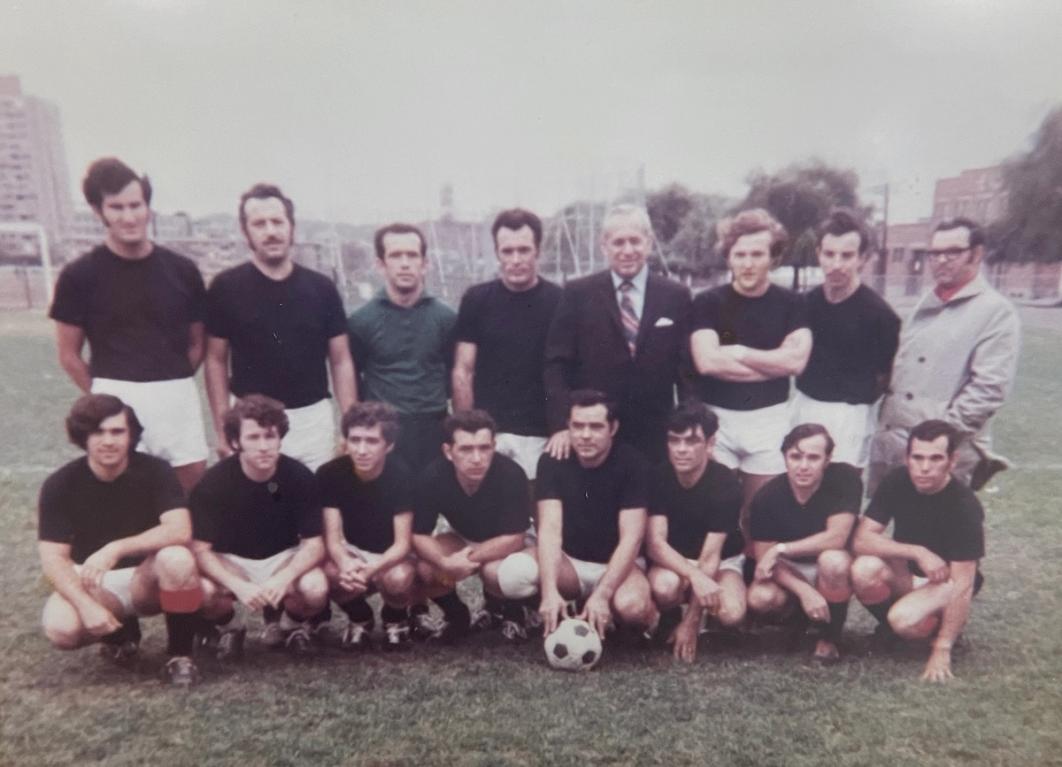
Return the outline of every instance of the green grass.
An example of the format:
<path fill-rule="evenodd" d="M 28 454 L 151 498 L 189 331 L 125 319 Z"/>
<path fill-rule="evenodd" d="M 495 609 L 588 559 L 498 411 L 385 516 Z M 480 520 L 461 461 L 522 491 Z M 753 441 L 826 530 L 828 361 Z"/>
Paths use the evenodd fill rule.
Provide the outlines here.
<path fill-rule="evenodd" d="M 996 428 L 998 447 L 1018 464 L 983 495 L 988 519 L 987 581 L 967 629 L 972 648 L 956 659 L 956 681 L 942 688 L 917 682 L 925 655 L 912 652 L 869 658 L 862 653 L 872 620 L 853 605 L 846 634 L 852 650 L 831 670 L 812 667 L 801 654 L 786 655 L 771 634 L 738 647 L 707 649 L 691 668 L 674 664 L 666 653 L 609 646 L 598 670 L 580 677 L 549 671 L 537 644 L 511 649 L 492 636 L 476 636 L 461 648 L 419 648 L 400 656 L 350 657 L 331 652 L 299 665 L 250 643 L 247 660 L 235 668 L 202 661 L 203 684 L 183 695 L 156 682 L 164 645 L 160 620 L 147 621 L 142 664 L 134 671 L 111 668 L 89 649 L 67 654 L 52 650 L 37 630 L 39 611 L 48 592 L 35 557 L 36 490 L 48 471 L 77 453 L 64 443 L 61 417 L 75 392 L 57 368 L 48 327 L 39 317 L 0 316 L 0 384 L 6 439 L 0 447 L 0 570 L 6 590 L 7 619 L 0 631 L 0 765 L 99 764 L 115 765 L 566 764 L 884 765 L 1062 765 L 1062 535 L 1058 500 L 1062 495 L 1062 457 L 1058 457 L 1062 331 L 1028 331 L 1018 387 Z"/>

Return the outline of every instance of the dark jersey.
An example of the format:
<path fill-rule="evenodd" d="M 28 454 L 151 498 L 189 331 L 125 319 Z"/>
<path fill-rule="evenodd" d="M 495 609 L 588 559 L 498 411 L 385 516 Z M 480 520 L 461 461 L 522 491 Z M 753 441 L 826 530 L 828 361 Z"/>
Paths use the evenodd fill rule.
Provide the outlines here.
<path fill-rule="evenodd" d="M 972 490 L 961 482 L 953 479 L 938 493 L 930 495 L 919 493 L 911 481 L 906 467 L 901 466 L 894 469 L 885 476 L 876 491 L 865 513 L 867 517 L 885 525 L 894 522 L 894 539 L 899 542 L 924 546 L 947 562 L 980 560 L 985 552 L 983 523 L 984 519 L 983 507 Z M 925 575 L 913 561 L 910 568 L 917 576 Z"/>
<path fill-rule="evenodd" d="M 803 303 L 799 295 L 772 284 L 762 296 L 753 298 L 741 295 L 729 284 L 698 293 L 693 302 L 693 332 L 706 328 L 716 331 L 721 346 L 740 344 L 754 349 L 767 350 L 776 349 L 792 331 L 806 326 Z M 786 402 L 789 395 L 789 381 L 787 376 L 761 382 L 731 382 L 708 376 L 699 376 L 697 383 L 699 397 L 706 403 L 731 410 L 754 410 Z"/>
<path fill-rule="evenodd" d="M 775 477 L 757 492 L 750 505 L 750 535 L 754 541 L 785 542 L 800 540 L 825 531 L 829 517 L 844 513 L 855 515 L 859 513 L 862 497 L 862 482 L 859 470 L 847 464 L 837 463 L 827 465 L 820 486 L 805 504 L 800 504 L 795 497 L 786 474 Z M 815 562 L 816 556 L 795 558 L 798 561 Z"/>
<path fill-rule="evenodd" d="M 871 404 L 880 397 L 888 380 L 899 339 L 900 319 L 887 303 L 867 286 L 862 285 L 845 300 L 835 304 L 828 301 L 821 286 L 808 293 L 805 299 L 808 325 L 813 335 L 813 346 L 806 369 L 796 380 L 796 387 L 807 396 L 822 402 L 840 402 L 852 404 Z"/>
<path fill-rule="evenodd" d="M 668 521 L 668 543 L 679 553 L 689 559 L 698 559 L 708 533 L 727 533 L 721 555 L 723 559 L 742 553 L 744 542 L 738 524 L 742 498 L 741 485 L 733 472 L 721 464 L 710 461 L 698 482 L 688 489 L 681 485 L 670 463 L 664 462 L 654 468 L 652 475 L 649 514 L 666 516 Z"/>
<path fill-rule="evenodd" d="M 597 468 L 583 468 L 573 452 L 567 460 L 559 461 L 544 453 L 539 460 L 535 490 L 537 500 L 555 499 L 561 502 L 563 511 L 562 550 L 574 558 L 592 562 L 607 563 L 619 543 L 619 513 L 626 508 L 648 508 L 648 463 L 636 449 L 620 442 L 615 442 L 606 460 Z"/>
<path fill-rule="evenodd" d="M 188 358 L 190 324 L 203 321 L 205 292 L 203 280 L 197 267 L 190 259 L 158 246 L 142 260 L 119 257 L 103 244 L 64 267 L 56 285 L 54 300 L 49 313 L 51 319 L 81 328 L 88 342 L 90 354 L 90 373 L 94 377 L 140 382 L 188 378 L 194 373 Z"/>
<path fill-rule="evenodd" d="M 185 506 L 184 494 L 173 470 L 164 460 L 135 452 L 130 455 L 127 469 L 114 480 L 109 482 L 98 479 L 90 468 L 86 456 L 65 465 L 46 479 L 40 491 L 38 540 L 71 545 L 71 559 L 78 565 L 109 542 L 137 535 L 158 525 L 162 513 Z M 144 556 L 125 557 L 117 563 L 116 568 L 132 567 L 143 560 Z"/>
<path fill-rule="evenodd" d="M 355 472 L 350 457 L 342 455 L 318 467 L 317 476 L 322 506 L 338 509 L 342 518 L 344 538 L 351 544 L 365 551 L 381 553 L 394 543 L 394 516 L 412 511 L 412 499 L 411 476 L 401 461 L 392 454 L 387 457 L 382 473 L 376 479 L 367 482 L 360 479 Z"/>
<path fill-rule="evenodd" d="M 553 315 L 562 293 L 560 286 L 544 280 L 529 290 L 518 292 L 507 289 L 500 279 L 470 287 L 462 297 L 456 325 L 456 339 L 477 345 L 474 376 L 474 398 L 476 406 L 489 412 L 497 422 L 499 431 L 525 435 L 543 436 L 547 435 L 543 367 L 546 338 Z"/>
<path fill-rule="evenodd" d="M 295 459 L 282 455 L 272 478 L 265 482 L 254 482 L 243 473 L 238 455 L 233 455 L 212 466 L 192 492 L 189 505 L 192 513 L 194 539 L 212 543 L 214 551 L 252 559 L 264 559 L 296 546 L 301 539 L 316 537 L 322 534 L 322 514 L 315 477 L 311 471 Z"/>
<path fill-rule="evenodd" d="M 460 486 L 453 465 L 445 457 L 441 457 L 428 466 L 418 483 L 414 499 L 414 532 L 423 535 L 431 534 L 440 515 L 444 517 L 456 533 L 471 542 L 482 542 L 501 535 L 521 533 L 528 529 L 531 521 L 528 479 L 519 465 L 505 456 L 495 453 L 490 467 L 479 488 L 470 497 Z"/>
<path fill-rule="evenodd" d="M 307 406 L 329 397 L 326 363 L 330 339 L 346 334 L 346 322 L 341 300 L 333 283 L 323 275 L 296 264 L 288 277 L 279 281 L 268 278 L 249 262 L 220 273 L 213 281 L 207 293 L 206 330 L 212 336 L 228 340 L 230 347 L 232 375 L 231 390 L 238 397 L 251 393 L 265 394 L 280 401 L 289 409 Z"/>

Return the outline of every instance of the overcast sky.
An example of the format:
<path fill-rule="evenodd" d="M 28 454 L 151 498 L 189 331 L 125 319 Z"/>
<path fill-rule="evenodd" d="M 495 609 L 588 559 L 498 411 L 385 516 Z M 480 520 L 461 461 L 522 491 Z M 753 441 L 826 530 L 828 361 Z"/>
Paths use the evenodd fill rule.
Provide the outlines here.
<path fill-rule="evenodd" d="M 73 187 L 93 157 L 114 153 L 153 176 L 157 211 L 232 212 L 239 193 L 258 179 L 281 183 L 303 214 L 362 223 L 436 213 L 442 184 L 453 183 L 457 210 L 473 216 L 518 203 L 548 214 L 577 197 L 608 197 L 635 180 L 641 165 L 650 189 L 675 180 L 699 191 L 741 195 L 750 170 L 773 170 L 813 156 L 859 171 L 864 189 L 888 180 L 892 191 L 892 221 L 909 220 L 928 214 L 934 178 L 994 163 L 1023 148 L 1050 107 L 1062 101 L 1062 4 L 1056 0 L 717 2 L 499 2 L 495 0 L 428 2 L 367 2 L 360 0 L 93 0 L 0 0 L 0 73 L 19 74 L 24 91 L 54 101 L 61 109 Z"/>

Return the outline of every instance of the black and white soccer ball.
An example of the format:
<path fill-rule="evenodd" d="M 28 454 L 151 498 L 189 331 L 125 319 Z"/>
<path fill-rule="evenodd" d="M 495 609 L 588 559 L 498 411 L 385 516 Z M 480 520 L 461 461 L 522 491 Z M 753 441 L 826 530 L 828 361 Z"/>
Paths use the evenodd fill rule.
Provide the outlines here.
<path fill-rule="evenodd" d="M 555 631 L 547 636 L 544 643 L 547 660 L 553 668 L 568 671 L 586 671 L 594 667 L 602 655 L 602 641 L 591 625 L 585 621 L 576 619 L 566 619 L 560 623 Z"/>

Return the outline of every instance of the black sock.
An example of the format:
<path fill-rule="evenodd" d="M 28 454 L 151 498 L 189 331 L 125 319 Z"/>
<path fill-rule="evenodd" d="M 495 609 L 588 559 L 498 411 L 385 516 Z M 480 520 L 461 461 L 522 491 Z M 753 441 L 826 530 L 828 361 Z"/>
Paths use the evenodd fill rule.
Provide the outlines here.
<path fill-rule="evenodd" d="M 506 599 L 484 592 L 484 609 L 493 615 L 498 615 L 502 614 L 505 608 Z"/>
<path fill-rule="evenodd" d="M 342 604 L 340 606 L 352 622 L 360 623 L 373 622 L 373 613 L 371 608 L 365 599 L 358 598 Z"/>
<path fill-rule="evenodd" d="M 407 618 L 407 610 L 404 608 L 393 607 L 384 603 L 381 612 L 381 617 L 384 624 L 399 623 L 405 622 Z"/>
<path fill-rule="evenodd" d="M 199 624 L 198 616 L 194 613 L 166 613 L 165 617 L 168 637 L 167 654 L 171 656 L 192 656 L 196 628 Z"/>
<path fill-rule="evenodd" d="M 279 608 L 268 605 L 263 608 L 263 619 L 265 623 L 275 623 L 279 621 L 283 610 Z"/>
<path fill-rule="evenodd" d="M 864 606 L 879 623 L 887 627 L 889 625 L 887 617 L 888 613 L 895 601 L 896 600 L 890 598 L 875 604 L 864 604 Z"/>
<path fill-rule="evenodd" d="M 524 616 L 522 600 L 505 600 L 501 602 L 499 613 L 504 620 L 512 621 L 521 625 L 524 625 Z"/>
<path fill-rule="evenodd" d="M 331 604 L 329 603 L 318 613 L 309 619 L 309 623 L 312 628 L 315 628 L 321 625 L 329 623 L 332 618 Z"/>
<path fill-rule="evenodd" d="M 436 597 L 432 600 L 440 607 L 448 621 L 461 622 L 467 623 L 470 619 L 469 609 L 458 596 L 455 590 L 439 597 Z"/>
<path fill-rule="evenodd" d="M 830 615 L 829 623 L 822 633 L 822 637 L 836 645 L 840 642 L 848 612 L 849 602 L 847 601 L 841 603 L 828 603 Z"/>

